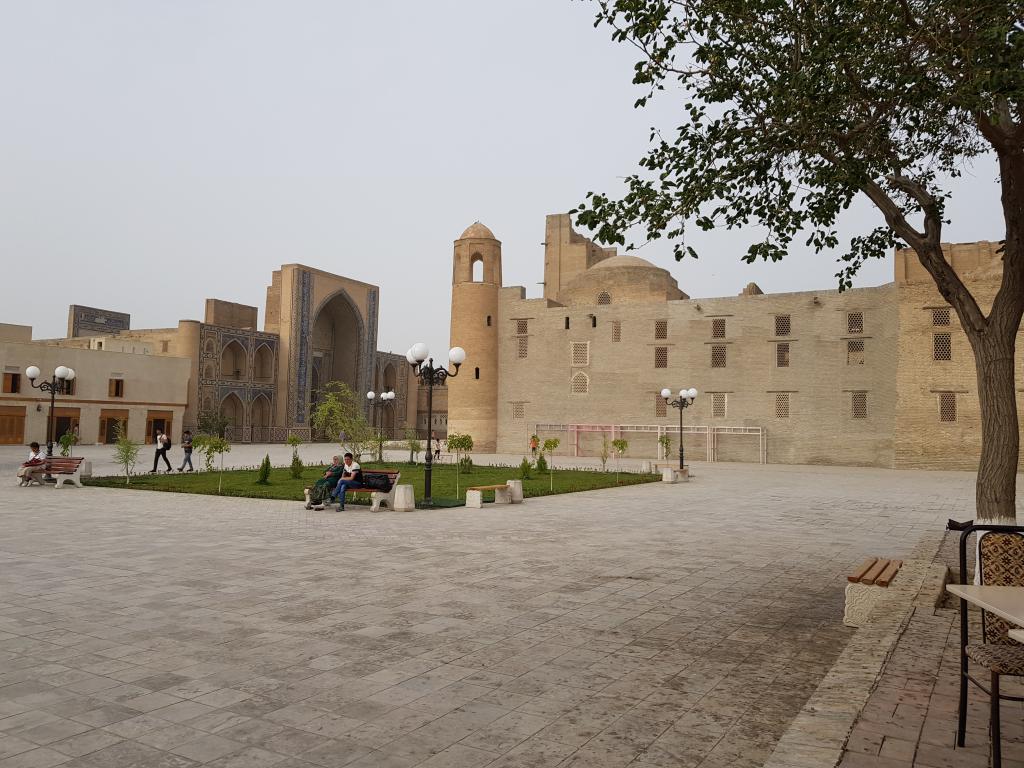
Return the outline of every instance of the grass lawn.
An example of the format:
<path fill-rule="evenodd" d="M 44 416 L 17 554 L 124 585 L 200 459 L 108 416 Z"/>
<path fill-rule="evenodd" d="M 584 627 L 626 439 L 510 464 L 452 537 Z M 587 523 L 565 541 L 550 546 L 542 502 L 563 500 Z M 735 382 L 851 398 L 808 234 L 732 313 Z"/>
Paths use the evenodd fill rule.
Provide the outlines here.
<path fill-rule="evenodd" d="M 304 487 L 308 487 L 323 474 L 324 467 L 307 467 L 301 479 L 292 479 L 289 468 L 272 468 L 269 485 L 256 484 L 257 471 L 253 469 L 239 470 L 225 470 L 223 474 L 222 495 L 244 497 L 291 500 L 302 500 Z M 579 470 L 555 470 L 553 478 L 553 490 L 549 489 L 549 476 L 533 472 L 531 478 L 523 482 L 524 497 L 532 497 L 659 481 L 660 475 L 606 472 Z M 519 467 L 475 466 L 470 474 L 461 473 L 459 479 L 460 492 L 456 494 L 456 468 L 454 464 L 434 465 L 432 476 L 432 497 L 437 506 L 456 506 L 465 503 L 465 487 L 484 485 L 503 484 L 507 479 L 519 479 Z M 186 474 L 135 475 L 127 486 L 123 476 L 94 477 L 83 481 L 87 485 L 107 487 L 217 495 L 218 471 Z M 401 484 L 413 484 L 418 503 L 423 495 L 423 465 L 362 463 L 364 470 L 387 468 L 402 471 Z M 368 495 L 359 494 L 350 499 L 350 503 L 368 503 Z M 493 492 L 484 492 L 485 500 L 493 502 Z"/>

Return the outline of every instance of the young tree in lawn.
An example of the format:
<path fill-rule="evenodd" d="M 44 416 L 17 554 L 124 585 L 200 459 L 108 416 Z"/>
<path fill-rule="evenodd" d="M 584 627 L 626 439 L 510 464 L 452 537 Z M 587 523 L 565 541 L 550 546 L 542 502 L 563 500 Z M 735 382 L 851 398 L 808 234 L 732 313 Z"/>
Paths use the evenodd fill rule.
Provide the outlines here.
<path fill-rule="evenodd" d="M 124 421 L 118 423 L 115 434 L 115 462 L 124 469 L 126 484 L 130 484 L 130 475 L 136 464 L 142 445 L 131 439 L 128 435 Z"/>
<path fill-rule="evenodd" d="M 622 438 L 618 438 L 611 441 L 612 448 L 614 449 L 616 457 L 616 484 L 619 484 L 619 476 L 621 456 L 625 453 L 628 448 L 628 441 Z"/>
<path fill-rule="evenodd" d="M 423 445 L 414 429 L 407 429 L 405 433 L 405 443 L 410 453 L 409 463 L 413 465 L 416 464 L 416 458 L 419 452 L 423 451 Z"/>
<path fill-rule="evenodd" d="M 664 434 L 658 438 L 658 442 L 662 450 L 662 458 L 667 460 L 670 454 L 672 442 L 670 435 Z"/>
<path fill-rule="evenodd" d="M 315 429 L 331 438 L 342 435 L 357 462 L 363 453 L 371 449 L 375 436 L 375 431 L 367 420 L 362 399 L 356 397 L 351 388 L 343 382 L 331 381 L 320 391 L 318 400 L 312 416 L 312 424 Z"/>
<path fill-rule="evenodd" d="M 302 442 L 301 438 L 297 435 L 292 434 L 288 436 L 286 443 L 293 448 L 291 462 L 289 468 L 292 479 L 299 479 L 303 476 L 304 466 L 299 454 L 298 447 Z"/>
<path fill-rule="evenodd" d="M 223 468 L 223 455 L 231 450 L 231 444 L 226 438 L 207 434 L 199 434 L 193 440 L 193 451 L 202 454 L 204 458 L 204 465 L 207 472 L 213 471 L 216 456 L 220 456 L 220 471 L 218 479 L 218 493 L 222 491 Z"/>
<path fill-rule="evenodd" d="M 1020 431 L 1014 387 L 1014 350 L 1024 308 L 1024 31 L 1020 2 L 889 0 L 597 0 L 596 23 L 610 26 L 614 40 L 631 44 L 639 53 L 632 80 L 647 90 L 634 106 L 642 109 L 658 91 L 671 92 L 679 102 L 680 126 L 667 133 L 651 130 L 652 145 L 620 200 L 592 192 L 575 213 L 580 224 L 593 229 L 601 242 L 625 244 L 625 231 L 639 225 L 648 239 L 671 238 L 677 258 L 698 255 L 682 238 L 688 220 L 704 230 L 740 228 L 759 233 L 743 259 L 781 260 L 797 237 L 819 252 L 839 246 L 835 219 L 861 195 L 878 210 L 879 227 L 850 241 L 837 277 L 841 289 L 849 287 L 860 265 L 902 243 L 910 247 L 958 318 L 974 354 L 982 425 L 982 445 L 976 489 L 976 517 L 988 521 L 1014 521 Z M 941 246 L 946 204 L 966 166 L 981 156 L 996 157 L 1005 230 L 1000 287 L 987 312 L 944 257 Z"/>
<path fill-rule="evenodd" d="M 560 440 L 557 438 L 544 439 L 543 446 L 543 453 L 553 456 L 553 452 L 557 449 L 560 444 Z M 553 491 L 553 464 L 549 462 L 549 490 Z"/>
<path fill-rule="evenodd" d="M 446 441 L 447 450 L 455 454 L 456 462 L 456 496 L 458 496 L 460 491 L 460 471 L 463 465 L 463 457 L 467 458 L 473 447 L 473 437 L 467 434 L 462 434 L 452 433 L 447 436 Z"/>

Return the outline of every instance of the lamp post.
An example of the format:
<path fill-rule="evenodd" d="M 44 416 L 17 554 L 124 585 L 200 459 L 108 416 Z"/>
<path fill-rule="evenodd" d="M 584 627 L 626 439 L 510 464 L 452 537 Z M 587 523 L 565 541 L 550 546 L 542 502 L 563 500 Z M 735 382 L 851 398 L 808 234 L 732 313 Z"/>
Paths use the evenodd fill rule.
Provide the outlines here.
<path fill-rule="evenodd" d="M 432 425 L 432 392 L 435 385 L 443 384 L 447 378 L 457 376 L 461 365 L 466 359 L 465 349 L 458 347 L 452 347 L 449 352 L 449 363 L 454 366 L 454 370 L 444 367 L 435 367 L 426 344 L 420 342 L 410 347 L 406 357 L 415 374 L 427 385 L 427 447 L 424 474 L 424 492 L 423 507 L 432 507 L 431 488 L 432 464 L 433 453 L 430 444 Z"/>
<path fill-rule="evenodd" d="M 75 371 L 67 366 L 61 365 L 55 369 L 51 380 L 36 384 L 36 380 L 40 377 L 41 372 L 38 366 L 32 365 L 25 370 L 32 387 L 50 393 L 50 407 L 48 415 L 47 432 L 47 459 L 52 458 L 54 439 L 55 398 L 58 393 L 64 394 L 70 388 L 70 384 L 75 378 Z M 51 481 L 52 477 L 47 470 L 44 480 Z"/>
<path fill-rule="evenodd" d="M 695 388 L 683 389 L 679 391 L 677 399 L 672 400 L 672 391 L 666 388 L 661 391 L 661 395 L 665 400 L 667 404 L 679 410 L 679 469 L 684 470 L 683 418 L 683 413 L 684 409 L 692 405 L 699 392 Z"/>
<path fill-rule="evenodd" d="M 378 462 L 383 461 L 383 408 L 392 404 L 396 394 L 392 391 L 377 393 L 373 391 L 368 391 L 366 396 L 371 408 L 376 412 L 375 419 L 379 422 L 378 427 Z"/>

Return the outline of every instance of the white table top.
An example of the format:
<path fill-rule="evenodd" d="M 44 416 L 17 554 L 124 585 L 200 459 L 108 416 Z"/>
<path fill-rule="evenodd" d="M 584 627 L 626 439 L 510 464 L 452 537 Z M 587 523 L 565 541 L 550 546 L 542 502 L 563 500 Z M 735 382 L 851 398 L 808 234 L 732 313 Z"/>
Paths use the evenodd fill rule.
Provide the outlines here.
<path fill-rule="evenodd" d="M 1024 587 L 967 585 L 947 584 L 947 590 L 951 593 L 1018 626 L 1024 626 Z"/>

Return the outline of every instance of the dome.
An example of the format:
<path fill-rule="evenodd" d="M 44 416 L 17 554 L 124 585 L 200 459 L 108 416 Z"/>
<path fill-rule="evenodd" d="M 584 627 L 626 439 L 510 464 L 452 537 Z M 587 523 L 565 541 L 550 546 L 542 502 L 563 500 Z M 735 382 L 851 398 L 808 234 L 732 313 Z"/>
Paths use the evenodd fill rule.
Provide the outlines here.
<path fill-rule="evenodd" d="M 645 268 L 661 270 L 661 268 L 650 262 L 640 257 L 629 255 L 615 255 L 600 261 L 591 268 L 595 270 L 600 269 L 609 269 L 629 267 L 630 268 Z"/>
<path fill-rule="evenodd" d="M 488 227 L 477 221 L 467 228 L 462 234 L 459 239 L 487 239 L 496 240 L 495 236 Z"/>

